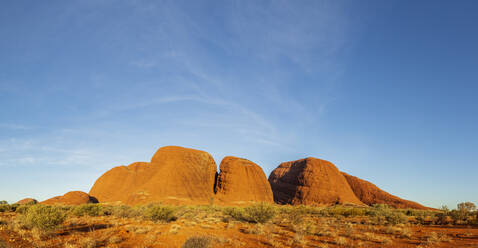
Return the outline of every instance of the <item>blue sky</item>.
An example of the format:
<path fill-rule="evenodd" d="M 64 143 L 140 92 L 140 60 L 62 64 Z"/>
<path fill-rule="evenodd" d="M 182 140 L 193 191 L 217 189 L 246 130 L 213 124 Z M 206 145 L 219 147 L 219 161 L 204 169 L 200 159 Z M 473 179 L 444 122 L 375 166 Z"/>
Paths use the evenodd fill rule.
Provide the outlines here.
<path fill-rule="evenodd" d="M 0 4 L 0 198 L 13 202 L 25 197 L 33 197 L 41 200 L 73 190 L 89 191 L 96 178 L 112 167 L 137 161 L 148 161 L 160 146 L 177 145 L 204 150 L 212 154 L 218 164 L 227 155 L 245 157 L 261 165 L 267 175 L 281 162 L 312 156 L 332 161 L 343 171 L 370 181 L 390 193 L 434 207 L 445 204 L 454 208 L 458 202 L 471 201 L 478 204 L 477 156 L 478 136 L 476 129 L 478 122 L 478 34 L 476 30 L 478 3 L 473 1 L 160 1 L 102 1 L 11 1 Z"/>

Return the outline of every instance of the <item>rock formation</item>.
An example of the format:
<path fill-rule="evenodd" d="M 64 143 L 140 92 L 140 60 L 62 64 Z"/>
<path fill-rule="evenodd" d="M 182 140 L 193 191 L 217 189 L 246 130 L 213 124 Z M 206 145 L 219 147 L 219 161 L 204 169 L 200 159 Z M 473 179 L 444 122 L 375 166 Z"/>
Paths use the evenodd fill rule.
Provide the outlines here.
<path fill-rule="evenodd" d="M 399 208 L 430 209 L 417 203 L 402 199 L 383 191 L 371 183 L 341 172 L 331 162 L 311 157 L 294 161 L 281 163 L 271 174 L 267 180 L 263 170 L 256 164 L 246 159 L 229 156 L 224 158 L 220 165 L 220 173 L 216 173 L 216 165 L 211 155 L 203 151 L 175 146 L 160 147 L 149 162 L 138 162 L 125 166 L 114 167 L 98 178 L 91 189 L 89 194 L 100 202 L 114 202 L 131 205 L 151 203 L 180 204 L 209 204 L 213 199 L 217 204 L 228 205 L 241 205 L 256 202 L 275 202 L 281 204 L 329 205 L 336 204 L 371 205 L 379 203 L 384 203 Z M 42 203 L 59 202 L 80 202 L 79 204 L 89 202 L 87 193 L 79 192 L 87 196 L 75 196 L 84 200 L 74 201 L 65 199 L 70 192 L 64 196 L 52 198 Z"/>
<path fill-rule="evenodd" d="M 39 202 L 35 199 L 31 198 L 25 198 L 21 200 L 16 203 L 17 204 L 24 205 L 35 204 Z"/>
<path fill-rule="evenodd" d="M 72 191 L 67 193 L 62 196 L 57 196 L 41 202 L 41 204 L 54 205 L 54 204 L 73 205 L 78 205 L 90 203 L 98 203 L 98 201 L 93 197 L 92 197 L 86 193 L 81 191 Z"/>
<path fill-rule="evenodd" d="M 229 156 L 223 159 L 220 165 L 220 172 L 217 178 L 217 183 L 215 189 L 216 195 L 216 199 L 221 203 L 236 205 L 237 204 L 244 204 L 252 202 L 266 202 L 273 203 L 273 196 L 271 188 L 266 176 L 261 167 L 254 163 L 246 159 Z"/>
<path fill-rule="evenodd" d="M 134 163 L 128 166 L 122 166 L 116 167 L 108 171 L 97 180 L 90 191 L 90 195 L 94 196 L 101 202 L 121 202 L 127 204 L 140 204 L 154 202 L 159 202 L 173 204 L 200 204 L 209 203 L 214 195 L 213 191 L 214 187 L 216 170 L 216 165 L 211 155 L 207 152 L 186 148 L 174 146 L 167 146 L 159 149 L 154 155 L 150 163 Z"/>
<path fill-rule="evenodd" d="M 314 205 L 349 204 L 363 205 L 363 203 L 357 198 L 344 177 L 336 167 L 331 163 L 327 161 L 311 157 L 303 159 L 282 163 L 273 171 L 269 177 L 269 181 L 274 195 L 275 202 L 282 204 L 288 204 L 299 205 L 297 204 Z"/>
<path fill-rule="evenodd" d="M 364 203 L 368 205 L 379 204 L 386 204 L 392 206 L 396 208 L 402 208 L 425 209 L 432 209 L 411 201 L 402 199 L 396 196 L 390 194 L 382 190 L 375 185 L 369 182 L 343 172 L 342 172 L 356 196 Z"/>

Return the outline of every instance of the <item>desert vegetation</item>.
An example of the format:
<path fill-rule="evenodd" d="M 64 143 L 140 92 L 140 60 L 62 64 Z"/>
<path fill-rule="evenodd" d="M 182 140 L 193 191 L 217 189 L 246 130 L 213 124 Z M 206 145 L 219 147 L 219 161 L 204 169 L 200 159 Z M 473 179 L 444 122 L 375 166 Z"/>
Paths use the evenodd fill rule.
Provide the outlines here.
<path fill-rule="evenodd" d="M 477 212 L 473 203 L 459 204 L 456 209 L 450 210 L 446 208 L 433 210 L 396 209 L 383 204 L 370 207 L 344 206 L 340 205 L 326 207 L 296 206 L 259 203 L 242 207 L 227 207 L 211 205 L 195 206 L 171 206 L 159 204 L 153 204 L 133 206 L 122 205 L 86 204 L 75 206 L 51 206 L 39 204 L 22 205 L 5 203 L 0 205 L 0 239 L 5 240 L 4 247 L 388 247 L 464 247 L 478 243 Z"/>

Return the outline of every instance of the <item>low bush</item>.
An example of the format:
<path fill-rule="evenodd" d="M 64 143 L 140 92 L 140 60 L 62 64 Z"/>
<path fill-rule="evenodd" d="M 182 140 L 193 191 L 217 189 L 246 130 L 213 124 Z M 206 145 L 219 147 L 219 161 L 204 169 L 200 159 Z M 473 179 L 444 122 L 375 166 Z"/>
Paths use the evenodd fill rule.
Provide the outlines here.
<path fill-rule="evenodd" d="M 235 207 L 227 207 L 223 209 L 223 213 L 233 218 L 234 219 L 241 221 L 246 221 L 246 219 L 244 217 L 244 212 L 243 208 Z"/>
<path fill-rule="evenodd" d="M 389 224 L 393 225 L 400 224 L 404 224 L 408 222 L 408 218 L 407 217 L 403 211 L 391 208 L 387 205 L 383 204 L 375 204 L 371 209 L 367 209 L 365 213 L 367 215 L 373 217 L 374 221 L 378 224 Z"/>
<path fill-rule="evenodd" d="M 71 209 L 71 213 L 76 216 L 95 216 L 104 215 L 104 211 L 101 205 L 95 204 L 81 204 L 83 205 L 76 206 Z"/>
<path fill-rule="evenodd" d="M 350 207 L 335 206 L 335 207 L 323 209 L 322 212 L 324 216 L 339 216 L 350 217 L 361 216 L 365 216 L 368 210 L 364 208 Z"/>
<path fill-rule="evenodd" d="M 258 223 L 264 223 L 268 221 L 274 217 L 276 213 L 274 206 L 269 204 L 263 203 L 258 203 L 260 204 L 255 204 L 244 208 L 245 217 L 246 217 L 248 221 Z"/>
<path fill-rule="evenodd" d="M 201 236 L 197 236 L 199 237 L 192 237 L 188 238 L 182 246 L 182 248 L 206 248 L 210 247 L 211 239 L 207 237 Z"/>
<path fill-rule="evenodd" d="M 16 208 L 15 212 L 21 214 L 25 214 L 27 211 L 32 205 L 33 204 L 23 204 L 25 205 L 21 205 Z"/>
<path fill-rule="evenodd" d="M 66 218 L 66 213 L 63 209 L 59 207 L 40 205 L 32 205 L 34 206 L 29 207 L 25 214 L 21 216 L 21 221 L 26 227 L 31 228 L 36 228 L 42 231 L 52 230 L 56 228 L 63 223 Z"/>
<path fill-rule="evenodd" d="M 392 207 L 386 204 L 373 204 L 372 207 L 377 210 L 387 210 L 392 209 Z"/>
<path fill-rule="evenodd" d="M 469 212 L 468 212 L 457 210 L 454 209 L 449 212 L 449 216 L 452 218 L 455 223 L 458 223 L 466 221 L 469 215 Z"/>
<path fill-rule="evenodd" d="M 273 205 L 265 203 L 260 203 L 242 208 L 225 208 L 224 213 L 239 221 L 245 221 L 255 223 L 265 223 L 272 219 L 276 215 L 276 211 Z"/>
<path fill-rule="evenodd" d="M 14 212 L 16 208 L 14 205 L 6 204 L 0 204 L 0 212 Z"/>
<path fill-rule="evenodd" d="M 395 225 L 400 224 L 404 224 L 408 222 L 408 218 L 403 213 L 396 211 L 392 211 L 385 214 L 385 218 L 388 224 Z"/>
<path fill-rule="evenodd" d="M 151 220 L 155 222 L 168 222 L 173 221 L 177 219 L 175 215 L 174 214 L 174 210 L 172 207 L 166 206 L 151 205 L 144 208 L 142 212 L 143 215 L 146 219 Z"/>
<path fill-rule="evenodd" d="M 122 205 L 118 206 L 109 206 L 107 209 L 107 214 L 122 218 L 131 218 L 140 215 L 139 211 L 138 210 L 126 205 Z"/>

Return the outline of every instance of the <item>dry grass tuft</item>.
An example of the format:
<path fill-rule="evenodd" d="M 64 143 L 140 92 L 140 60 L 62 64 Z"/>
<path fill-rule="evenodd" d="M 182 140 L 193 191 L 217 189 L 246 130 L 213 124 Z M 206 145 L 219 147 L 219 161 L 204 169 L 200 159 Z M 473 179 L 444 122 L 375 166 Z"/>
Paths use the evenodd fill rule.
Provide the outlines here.
<path fill-rule="evenodd" d="M 334 243 L 340 246 L 344 246 L 348 243 L 346 238 L 342 237 L 336 237 L 334 241 Z"/>
<path fill-rule="evenodd" d="M 192 237 L 188 238 L 182 246 L 181 248 L 206 248 L 210 247 L 211 239 L 208 237 L 202 236 L 198 236 L 196 237 Z"/>
<path fill-rule="evenodd" d="M 178 224 L 175 224 L 171 225 L 171 226 L 169 230 L 169 233 L 172 234 L 177 234 L 179 231 L 181 227 L 181 226 L 178 225 Z"/>
<path fill-rule="evenodd" d="M 93 248 L 97 247 L 97 243 L 96 239 L 95 239 L 91 237 L 86 237 L 80 240 L 79 239 L 79 244 L 81 248 Z"/>

